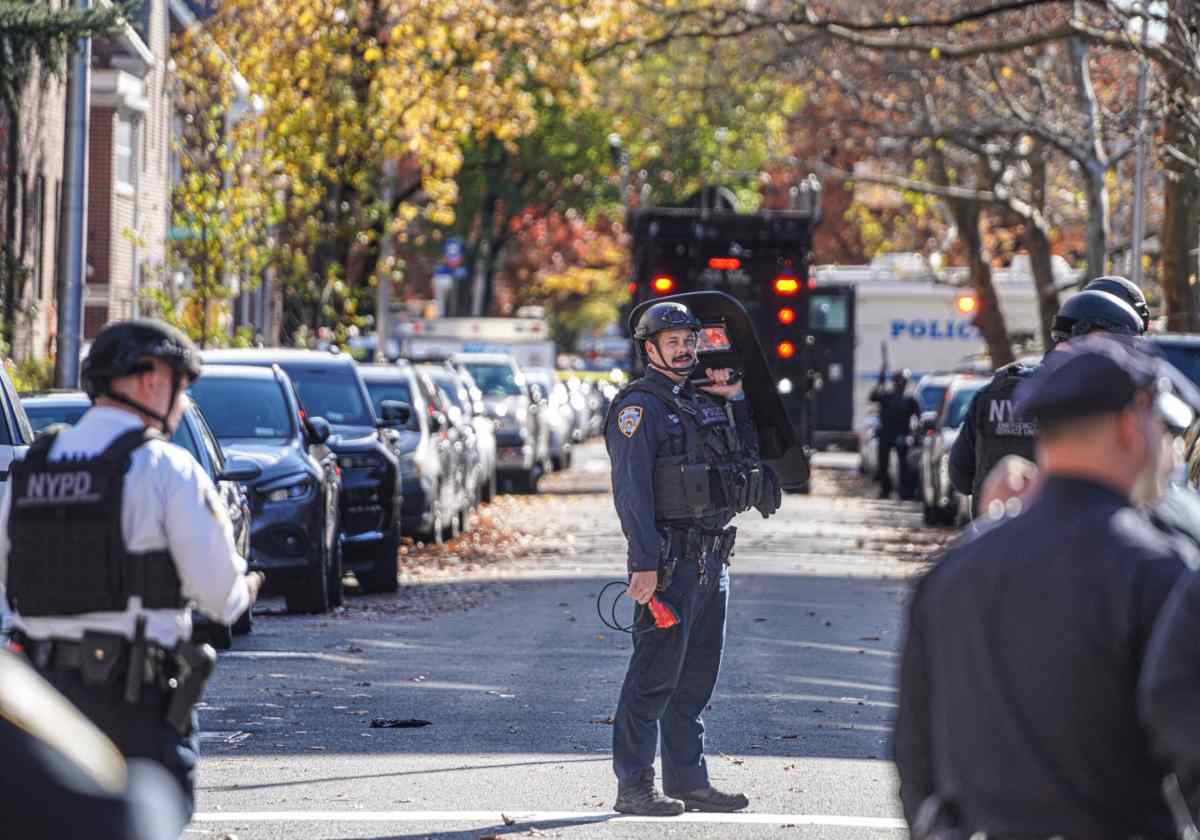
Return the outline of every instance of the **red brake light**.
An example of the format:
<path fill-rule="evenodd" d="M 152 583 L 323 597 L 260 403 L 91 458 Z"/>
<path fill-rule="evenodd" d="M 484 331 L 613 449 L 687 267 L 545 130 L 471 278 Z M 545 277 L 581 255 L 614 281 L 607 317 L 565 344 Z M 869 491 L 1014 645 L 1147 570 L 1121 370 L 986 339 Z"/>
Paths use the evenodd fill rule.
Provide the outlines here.
<path fill-rule="evenodd" d="M 714 257 L 709 259 L 708 266 L 713 269 L 724 270 L 735 270 L 740 268 L 741 264 L 740 259 L 732 257 Z"/>
<path fill-rule="evenodd" d="M 652 288 L 658 294 L 668 294 L 675 288 L 675 282 L 672 277 L 665 275 L 655 276 L 652 282 Z"/>
<path fill-rule="evenodd" d="M 788 276 L 780 276 L 775 279 L 773 284 L 775 293 L 781 295 L 794 295 L 800 290 L 800 282 L 797 278 Z"/>
<path fill-rule="evenodd" d="M 637 284 L 634 282 L 630 282 L 627 286 L 628 293 L 631 295 L 635 295 L 637 292 Z"/>
<path fill-rule="evenodd" d="M 788 306 L 779 310 L 777 314 L 778 322 L 783 325 L 790 325 L 794 323 L 796 319 L 796 311 Z"/>
<path fill-rule="evenodd" d="M 796 348 L 793 342 L 784 340 L 778 343 L 776 348 L 778 356 L 784 359 L 790 359 L 794 357 L 796 353 Z"/>

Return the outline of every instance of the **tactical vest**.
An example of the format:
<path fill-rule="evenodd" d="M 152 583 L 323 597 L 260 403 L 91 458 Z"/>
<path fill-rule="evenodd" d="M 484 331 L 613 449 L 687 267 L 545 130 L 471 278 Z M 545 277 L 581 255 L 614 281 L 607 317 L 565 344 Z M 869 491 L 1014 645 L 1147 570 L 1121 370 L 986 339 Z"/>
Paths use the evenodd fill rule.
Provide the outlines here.
<path fill-rule="evenodd" d="M 8 528 L 11 547 L 8 560 L 7 596 L 16 613 L 29 617 L 68 616 L 94 612 L 125 611 L 130 596 L 139 596 L 147 608 L 179 608 L 185 604 L 173 556 L 166 550 L 132 554 L 127 550 L 121 526 L 125 475 L 133 452 L 158 434 L 144 428 L 120 435 L 104 452 L 92 457 L 48 461 L 48 456 L 56 435 L 50 434 L 34 442 L 24 459 L 13 463 L 10 475 L 12 497 Z"/>
<path fill-rule="evenodd" d="M 973 507 L 985 480 L 992 469 L 1007 455 L 1017 455 L 1035 462 L 1035 439 L 1037 432 L 1037 422 L 1020 418 L 1014 408 L 1014 394 L 1021 382 L 1037 370 L 1033 367 L 1014 363 L 1000 369 L 991 382 L 978 392 L 974 402 L 976 464 L 973 485 Z"/>
<path fill-rule="evenodd" d="M 606 429 L 616 406 L 631 392 L 645 392 L 662 401 L 678 419 L 683 433 L 674 447 L 677 451 L 656 454 L 653 483 L 656 521 L 663 523 L 698 520 L 710 517 L 727 518 L 748 509 L 758 502 L 762 489 L 763 474 L 758 456 L 744 447 L 726 409 L 706 400 L 693 398 L 678 392 L 669 384 L 651 379 L 640 379 L 630 384 L 613 400 L 605 423 Z"/>

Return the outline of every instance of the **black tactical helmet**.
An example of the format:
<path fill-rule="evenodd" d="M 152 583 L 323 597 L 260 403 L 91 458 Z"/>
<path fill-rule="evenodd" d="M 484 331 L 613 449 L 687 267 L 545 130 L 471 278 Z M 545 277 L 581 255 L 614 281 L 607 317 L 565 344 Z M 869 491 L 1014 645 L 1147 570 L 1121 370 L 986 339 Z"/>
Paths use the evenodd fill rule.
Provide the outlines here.
<path fill-rule="evenodd" d="M 677 302 L 661 302 L 648 307 L 642 314 L 634 330 L 634 339 L 640 342 L 666 331 L 672 330 L 685 329 L 697 332 L 702 328 L 702 324 L 685 305 Z"/>
<path fill-rule="evenodd" d="M 1084 286 L 1083 291 L 1092 290 L 1106 292 L 1115 296 L 1129 304 L 1137 313 L 1144 323 L 1141 332 L 1146 333 L 1150 327 L 1150 312 L 1144 293 L 1135 283 L 1121 276 L 1111 275 L 1099 277 L 1091 281 Z"/>
<path fill-rule="evenodd" d="M 192 381 L 199 377 L 201 370 L 199 353 L 193 342 L 177 328 L 157 319 L 133 319 L 113 322 L 105 326 L 96 337 L 81 368 L 81 384 L 90 398 L 108 394 L 111 380 L 148 370 L 147 360 L 158 359 L 167 364 L 178 378 Z"/>
<path fill-rule="evenodd" d="M 1107 292 L 1096 290 L 1084 290 L 1071 297 L 1060 308 L 1052 325 L 1052 337 L 1055 343 L 1095 331 L 1134 336 L 1142 334 L 1143 321 L 1136 311 L 1122 299 Z"/>

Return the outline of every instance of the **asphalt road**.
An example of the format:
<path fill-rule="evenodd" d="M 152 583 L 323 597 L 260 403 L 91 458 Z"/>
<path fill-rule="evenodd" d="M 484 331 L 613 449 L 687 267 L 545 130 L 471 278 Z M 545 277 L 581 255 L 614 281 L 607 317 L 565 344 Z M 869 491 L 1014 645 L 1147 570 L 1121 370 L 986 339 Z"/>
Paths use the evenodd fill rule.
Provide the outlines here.
<path fill-rule="evenodd" d="M 345 609 L 324 617 L 288 617 L 268 600 L 252 634 L 223 656 L 200 715 L 204 734 L 197 817 L 187 837 L 288 838 L 684 837 L 903 838 L 886 740 L 894 711 L 898 632 L 909 579 L 946 533 L 921 528 L 915 505 L 873 500 L 843 456 L 825 457 L 811 497 L 787 496 L 781 513 L 767 522 L 754 513 L 742 516 L 734 565 L 727 653 L 718 689 L 706 717 L 711 772 L 716 785 L 746 792 L 753 804 L 745 815 L 689 815 L 673 820 L 634 820 L 611 812 L 616 787 L 610 766 L 611 716 L 629 655 L 629 637 L 601 626 L 595 599 L 604 583 L 623 576 L 624 544 L 608 493 L 604 448 L 591 443 L 579 453 L 575 469 L 551 478 L 540 496 L 503 498 L 482 513 L 479 532 L 457 545 L 403 556 L 405 586 L 398 596 L 351 596 Z M 372 728 L 375 719 L 430 721 L 420 728 Z"/>

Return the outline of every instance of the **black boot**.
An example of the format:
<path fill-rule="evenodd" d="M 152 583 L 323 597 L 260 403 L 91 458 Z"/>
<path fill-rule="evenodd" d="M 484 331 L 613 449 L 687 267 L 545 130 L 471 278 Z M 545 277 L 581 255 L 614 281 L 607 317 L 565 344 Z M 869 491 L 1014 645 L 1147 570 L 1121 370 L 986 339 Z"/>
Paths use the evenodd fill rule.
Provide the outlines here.
<path fill-rule="evenodd" d="M 710 786 L 689 791 L 669 794 L 676 799 L 682 800 L 687 810 L 707 812 L 734 812 L 746 809 L 749 805 L 749 799 L 743 794 L 731 794 L 720 791 Z"/>
<path fill-rule="evenodd" d="M 630 778 L 619 780 L 617 800 L 613 809 L 621 813 L 643 816 L 660 816 L 664 817 L 677 816 L 684 812 L 684 804 L 678 800 L 664 797 L 654 784 L 654 768 L 649 768 Z"/>

